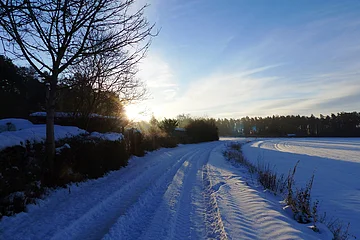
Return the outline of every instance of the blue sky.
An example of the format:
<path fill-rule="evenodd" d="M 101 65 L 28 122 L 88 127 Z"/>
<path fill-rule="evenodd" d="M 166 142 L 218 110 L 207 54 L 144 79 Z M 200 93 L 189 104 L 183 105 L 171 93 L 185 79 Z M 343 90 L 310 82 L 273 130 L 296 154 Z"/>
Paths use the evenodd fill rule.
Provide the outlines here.
<path fill-rule="evenodd" d="M 128 111 L 131 117 L 147 118 L 153 114 L 158 118 L 173 117 L 181 113 L 189 113 L 194 116 L 224 117 L 263 116 L 278 114 L 286 114 L 314 115 L 334 113 L 342 111 L 359 111 L 360 95 L 360 1 L 302 1 L 212 0 L 158 0 L 148 1 L 143 0 L 136 2 L 139 6 L 147 2 L 151 4 L 146 13 L 149 20 L 156 23 L 161 30 L 158 36 L 154 39 L 146 59 L 140 64 L 138 77 L 145 81 L 151 96 L 140 104 L 129 106 Z M 145 117 L 136 116 L 140 112 L 146 112 Z"/>

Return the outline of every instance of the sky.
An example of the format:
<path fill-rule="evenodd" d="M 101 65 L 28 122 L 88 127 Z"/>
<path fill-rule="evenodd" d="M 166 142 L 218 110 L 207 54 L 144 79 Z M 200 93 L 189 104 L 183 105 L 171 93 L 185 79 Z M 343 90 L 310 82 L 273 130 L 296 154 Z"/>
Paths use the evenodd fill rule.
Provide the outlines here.
<path fill-rule="evenodd" d="M 131 119 L 148 119 L 153 115 L 158 118 L 171 118 L 183 113 L 199 117 L 203 116 L 219 118 L 240 118 L 246 116 L 293 115 L 327 114 L 345 111 L 359 111 L 360 95 L 360 1 L 302 0 L 295 1 L 225 0 L 142 0 L 135 3 L 140 6 L 145 3 L 150 4 L 145 13 L 150 22 L 156 22 L 156 28 L 161 30 L 154 39 L 146 58 L 140 63 L 138 77 L 148 85 L 149 97 L 143 102 L 127 107 L 127 111 Z"/>

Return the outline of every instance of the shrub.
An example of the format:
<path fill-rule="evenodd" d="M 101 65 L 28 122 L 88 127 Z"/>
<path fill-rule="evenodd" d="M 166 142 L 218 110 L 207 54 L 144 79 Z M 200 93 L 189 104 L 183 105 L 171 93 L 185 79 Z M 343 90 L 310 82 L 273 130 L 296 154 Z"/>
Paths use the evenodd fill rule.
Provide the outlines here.
<path fill-rule="evenodd" d="M 146 135 L 144 138 L 144 139 L 141 146 L 144 151 L 153 151 L 163 147 L 166 148 L 173 148 L 177 146 L 178 142 L 176 138 L 164 135 L 160 136 L 156 135 Z"/>
<path fill-rule="evenodd" d="M 59 177 L 65 170 L 69 171 L 71 178 L 78 178 L 78 175 L 72 176 L 72 173 L 78 173 L 82 175 L 86 178 L 97 178 L 102 176 L 112 170 L 117 170 L 121 167 L 126 166 L 128 162 L 129 154 L 127 150 L 125 141 L 111 141 L 85 136 L 80 136 L 67 139 L 61 141 L 70 145 L 70 148 L 63 149 L 55 158 L 55 163 L 58 167 L 56 168 L 63 171 L 57 173 Z M 65 185 L 68 182 L 64 182 Z"/>
<path fill-rule="evenodd" d="M 266 164 L 264 163 L 262 164 L 259 162 L 257 167 L 256 167 L 258 175 L 258 180 L 261 185 L 266 189 L 270 190 L 275 194 L 279 193 L 283 193 L 285 189 L 285 179 L 283 174 L 278 177 L 278 175 L 275 171 L 270 168 L 270 163 Z"/>
<path fill-rule="evenodd" d="M 145 152 L 144 150 L 145 150 L 143 146 L 144 138 L 141 132 L 138 130 L 134 128 L 130 128 L 132 129 L 127 129 L 124 133 L 126 148 L 129 154 L 131 155 L 140 156 L 144 156 Z"/>
<path fill-rule="evenodd" d="M 11 215 L 23 211 L 26 204 L 32 203 L 34 198 L 40 197 L 43 192 L 41 185 L 41 181 L 43 174 L 42 165 L 43 167 L 44 152 L 42 143 L 32 144 L 28 141 L 25 146 L 17 146 L 9 147 L 1 151 L 0 152 L 0 218 L 5 215 Z"/>
<path fill-rule="evenodd" d="M 346 240 L 351 238 L 356 239 L 356 237 L 350 234 L 349 235 L 349 231 L 350 223 L 346 224 L 337 219 L 326 222 L 325 222 L 327 226 L 334 235 L 334 240 Z"/>
<path fill-rule="evenodd" d="M 215 141 L 219 140 L 218 129 L 215 124 L 215 121 L 212 119 L 204 120 L 206 119 L 195 119 L 197 120 L 192 120 L 185 128 L 188 135 L 191 143 L 195 143 L 211 141 Z"/>
<path fill-rule="evenodd" d="M 305 188 L 296 189 L 296 199 L 295 204 L 296 202 L 295 214 L 295 218 L 298 222 L 302 223 L 306 223 L 311 222 L 312 219 L 313 221 L 313 213 L 317 214 L 316 207 L 312 209 L 311 202 L 311 192 L 314 176 L 314 174 L 307 184 Z M 318 205 L 313 205 L 316 206 Z"/>
<path fill-rule="evenodd" d="M 161 121 L 158 125 L 160 129 L 164 131 L 167 135 L 172 136 L 174 134 L 175 130 L 175 129 L 178 125 L 178 121 L 175 119 L 166 119 L 165 117 L 165 119 Z"/>
<path fill-rule="evenodd" d="M 315 226 L 313 229 L 317 231 L 316 225 L 318 213 L 317 214 L 318 201 L 311 203 L 311 191 L 313 183 L 314 177 L 314 173 L 311 178 L 304 188 L 295 188 L 295 194 L 293 188 L 294 182 L 294 178 L 299 161 L 298 161 L 292 170 L 290 170 L 287 180 L 286 179 L 287 185 L 287 192 L 285 200 L 286 202 L 291 208 L 294 214 L 294 218 L 300 223 L 308 223 L 313 221 Z"/>
<path fill-rule="evenodd" d="M 53 182 L 46 182 L 50 174 L 47 167 L 45 159 L 45 151 L 43 143 L 33 143 L 27 142 L 25 146 L 18 146 L 10 147 L 0 151 L 0 218 L 5 215 L 12 215 L 18 212 L 24 211 L 26 205 L 32 203 L 44 193 L 46 187 L 55 187 L 60 186 L 65 187 L 68 183 L 81 181 L 86 178 L 95 178 L 100 177 L 112 170 L 116 170 L 123 166 L 127 165 L 129 154 L 127 151 L 125 141 L 112 141 L 104 140 L 87 136 L 79 136 L 71 138 L 65 139 L 57 142 L 57 146 L 70 146 L 58 148 L 54 163 L 56 171 L 52 177 Z"/>

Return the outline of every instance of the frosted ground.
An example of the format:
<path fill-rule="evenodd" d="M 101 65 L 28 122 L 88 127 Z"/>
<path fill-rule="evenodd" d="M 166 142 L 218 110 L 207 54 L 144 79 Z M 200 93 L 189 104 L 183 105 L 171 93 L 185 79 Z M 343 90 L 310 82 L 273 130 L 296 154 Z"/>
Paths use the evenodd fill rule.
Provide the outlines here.
<path fill-rule="evenodd" d="M 293 167 L 299 159 L 300 160 L 295 177 L 296 185 L 300 186 L 304 186 L 314 172 L 315 178 L 312 193 L 312 198 L 320 200 L 319 207 L 320 213 L 325 211 L 329 219 L 339 219 L 344 221 L 345 223 L 350 222 L 350 232 L 359 238 L 360 236 L 360 138 L 287 138 L 285 139 L 263 139 L 255 140 L 243 147 L 243 152 L 246 157 L 255 164 L 264 161 L 275 167 L 276 171 L 280 173 L 288 174 L 289 169 Z"/>
<path fill-rule="evenodd" d="M 10 217 L 4 217 L 0 223 L 0 233 L 2 239 L 210 239 L 331 239 L 331 234 L 321 225 L 321 234 L 313 232 L 308 225 L 296 223 L 288 212 L 283 210 L 278 198 L 260 188 L 249 175 L 246 169 L 234 165 L 223 158 L 222 153 L 228 140 L 208 143 L 182 145 L 173 149 L 160 149 L 141 158 L 132 158 L 127 167 L 113 172 L 102 178 L 72 185 L 67 189 L 61 189 L 51 192 L 50 195 L 39 201 L 37 205 L 30 205 L 26 212 Z M 255 151 L 250 155 L 255 156 L 261 148 L 254 146 Z"/>

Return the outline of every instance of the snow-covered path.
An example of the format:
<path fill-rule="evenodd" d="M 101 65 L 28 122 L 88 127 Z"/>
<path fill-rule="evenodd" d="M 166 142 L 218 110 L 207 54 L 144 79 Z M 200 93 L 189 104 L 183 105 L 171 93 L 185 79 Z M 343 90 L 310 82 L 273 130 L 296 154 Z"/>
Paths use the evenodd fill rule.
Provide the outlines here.
<path fill-rule="evenodd" d="M 133 158 L 127 167 L 111 173 L 103 178 L 86 182 L 53 192 L 37 205 L 29 206 L 27 213 L 21 213 L 13 217 L 4 217 L 0 223 L 0 239 L 210 239 L 325 239 L 326 236 L 312 232 L 307 226 L 298 224 L 282 210 L 276 198 L 248 184 L 250 179 L 245 170 L 234 166 L 223 158 L 222 153 L 226 141 L 184 145 L 174 149 L 163 149 L 150 153 L 142 158 Z"/>

